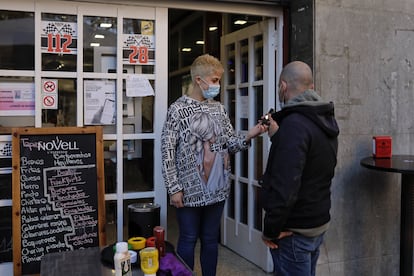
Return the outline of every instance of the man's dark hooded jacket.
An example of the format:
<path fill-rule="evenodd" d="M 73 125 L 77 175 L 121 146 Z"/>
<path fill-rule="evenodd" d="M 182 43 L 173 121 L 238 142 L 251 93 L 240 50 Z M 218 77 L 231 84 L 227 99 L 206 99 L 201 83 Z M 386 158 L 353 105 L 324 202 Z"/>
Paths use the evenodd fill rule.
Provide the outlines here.
<path fill-rule="evenodd" d="M 272 143 L 269 154 L 266 170 L 262 180 L 261 204 L 265 211 L 263 237 L 269 239 L 277 239 L 280 232 L 295 229 L 311 230 L 328 224 L 330 220 L 331 195 L 330 188 L 337 160 L 338 137 L 339 131 L 334 115 L 334 104 L 322 102 L 319 96 L 313 90 L 309 90 L 290 101 L 280 112 L 275 113 L 271 116 L 279 124 L 279 129 L 271 138 Z"/>

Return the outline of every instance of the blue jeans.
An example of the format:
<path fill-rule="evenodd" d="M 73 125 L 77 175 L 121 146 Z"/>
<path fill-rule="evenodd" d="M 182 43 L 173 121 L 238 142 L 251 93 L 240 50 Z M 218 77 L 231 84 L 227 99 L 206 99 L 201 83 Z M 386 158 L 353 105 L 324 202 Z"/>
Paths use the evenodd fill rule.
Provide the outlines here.
<path fill-rule="evenodd" d="M 314 276 L 316 268 L 317 260 L 319 256 L 319 248 L 323 241 L 324 234 L 314 237 L 307 237 L 297 234 L 292 235 L 278 241 L 278 249 L 270 249 L 274 265 L 274 276 Z"/>
<path fill-rule="evenodd" d="M 177 249 L 178 254 L 193 271 L 194 267 L 194 252 L 196 243 L 199 237 L 201 245 L 200 259 L 201 267 L 203 276 L 215 276 L 218 256 L 218 245 L 220 234 L 220 223 L 225 201 L 212 205 L 200 207 L 189 207 L 177 208 L 176 212 L 179 228 L 179 235 Z"/>

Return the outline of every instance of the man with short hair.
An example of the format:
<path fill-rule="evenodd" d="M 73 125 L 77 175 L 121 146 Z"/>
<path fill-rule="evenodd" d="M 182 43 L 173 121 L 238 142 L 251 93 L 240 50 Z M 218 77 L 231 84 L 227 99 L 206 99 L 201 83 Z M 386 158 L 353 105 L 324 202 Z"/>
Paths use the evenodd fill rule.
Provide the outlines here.
<path fill-rule="evenodd" d="M 314 86 L 311 67 L 304 63 L 297 60 L 286 65 L 281 73 L 279 81 L 279 100 L 282 107 L 281 111 L 272 114 L 268 129 L 268 133 L 272 142 L 266 169 L 262 179 L 261 203 L 265 211 L 263 234 L 263 240 L 270 249 L 273 258 L 275 275 L 280 276 L 306 276 L 314 275 L 320 247 L 325 233 L 329 226 L 331 201 L 330 196 L 330 188 L 337 160 L 337 153 L 339 129 L 334 116 L 334 108 L 333 103 L 323 102 L 320 96 L 313 90 Z"/>

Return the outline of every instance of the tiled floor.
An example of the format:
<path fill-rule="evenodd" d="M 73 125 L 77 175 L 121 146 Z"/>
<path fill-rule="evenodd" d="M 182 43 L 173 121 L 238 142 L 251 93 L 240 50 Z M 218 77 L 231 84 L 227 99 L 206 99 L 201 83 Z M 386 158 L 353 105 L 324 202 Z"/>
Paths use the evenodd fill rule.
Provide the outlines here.
<path fill-rule="evenodd" d="M 219 250 L 219 259 L 217 269 L 217 276 L 265 276 L 263 275 L 270 276 L 273 274 L 264 272 L 262 269 L 230 250 L 226 247 L 220 245 Z M 175 247 L 176 245 L 178 234 L 178 229 L 175 217 L 175 211 L 170 207 L 168 211 L 168 220 L 167 224 L 168 234 L 168 240 L 172 242 Z M 199 261 L 199 243 L 197 243 L 195 261 L 195 266 L 194 270 L 197 276 L 202 276 Z"/>

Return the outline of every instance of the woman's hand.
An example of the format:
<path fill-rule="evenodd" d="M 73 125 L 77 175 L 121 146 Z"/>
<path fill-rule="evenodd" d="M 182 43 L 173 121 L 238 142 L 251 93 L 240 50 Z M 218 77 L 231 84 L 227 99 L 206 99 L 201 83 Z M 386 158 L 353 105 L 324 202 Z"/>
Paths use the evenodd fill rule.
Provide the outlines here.
<path fill-rule="evenodd" d="M 183 200 L 183 192 L 180 191 L 172 195 L 170 195 L 170 204 L 177 208 L 179 208 L 184 207 Z"/>
<path fill-rule="evenodd" d="M 263 133 L 267 131 L 268 128 L 267 125 L 265 125 L 259 122 L 259 123 L 250 129 L 249 129 L 247 134 L 246 137 L 246 142 L 250 142 L 250 140 Z"/>

